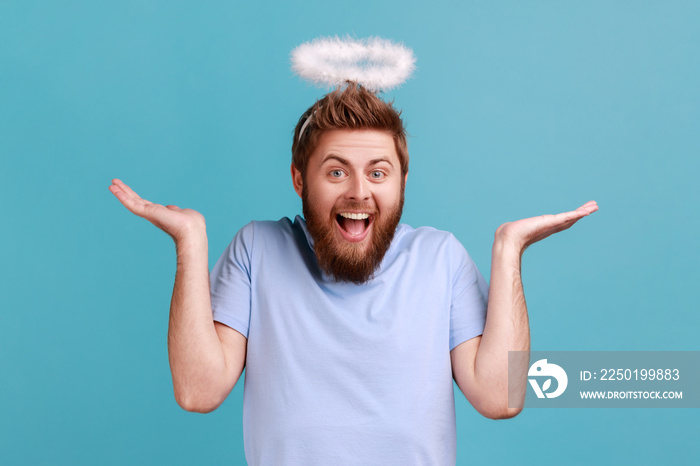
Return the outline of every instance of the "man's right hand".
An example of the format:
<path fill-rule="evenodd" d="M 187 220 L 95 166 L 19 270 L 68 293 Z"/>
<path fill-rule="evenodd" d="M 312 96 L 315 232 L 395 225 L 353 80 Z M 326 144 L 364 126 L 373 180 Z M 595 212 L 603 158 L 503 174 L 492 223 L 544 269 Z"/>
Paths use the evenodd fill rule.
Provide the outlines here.
<path fill-rule="evenodd" d="M 118 179 L 113 179 L 109 189 L 126 208 L 136 215 L 149 221 L 172 237 L 177 244 L 193 232 L 200 232 L 206 229 L 204 216 L 193 209 L 182 209 L 174 205 L 163 206 L 143 199 L 127 185 Z"/>

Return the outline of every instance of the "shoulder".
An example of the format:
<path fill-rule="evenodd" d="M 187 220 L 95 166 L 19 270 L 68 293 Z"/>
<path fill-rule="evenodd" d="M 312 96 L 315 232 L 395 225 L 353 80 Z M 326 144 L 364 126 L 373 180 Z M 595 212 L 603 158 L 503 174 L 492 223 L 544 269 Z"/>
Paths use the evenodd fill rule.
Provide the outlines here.
<path fill-rule="evenodd" d="M 394 243 L 392 247 L 397 255 L 406 254 L 423 259 L 433 264 L 443 264 L 453 269 L 461 268 L 473 261 L 460 241 L 450 232 L 426 226 L 415 228 L 402 223 L 397 229 Z"/>
<path fill-rule="evenodd" d="M 268 220 L 254 220 L 245 225 L 235 235 L 245 241 L 259 240 L 271 237 L 287 236 L 293 234 L 294 226 L 290 219 L 286 217 L 276 221 Z"/>
<path fill-rule="evenodd" d="M 291 221 L 287 218 L 283 218 L 277 221 L 252 221 L 240 228 L 234 236 L 229 245 L 229 250 L 234 251 L 244 251 L 250 256 L 255 245 L 266 243 L 269 239 L 280 238 L 286 236 L 290 236 L 293 227 Z"/>
<path fill-rule="evenodd" d="M 253 257 L 266 252 L 266 256 L 277 253 L 284 255 L 288 254 L 291 250 L 304 249 L 308 243 L 306 238 L 303 223 L 297 218 L 294 222 L 285 216 L 277 221 L 267 220 L 261 220 L 252 221 L 241 228 L 236 234 L 232 242 L 233 248 L 241 248 L 245 249 L 249 256 Z"/>
<path fill-rule="evenodd" d="M 412 248 L 442 250 L 444 249 L 449 251 L 454 249 L 459 250 L 465 249 L 452 233 L 427 226 L 415 228 L 405 224 L 400 224 L 397 228 L 396 235 L 397 245 L 402 248 Z"/>

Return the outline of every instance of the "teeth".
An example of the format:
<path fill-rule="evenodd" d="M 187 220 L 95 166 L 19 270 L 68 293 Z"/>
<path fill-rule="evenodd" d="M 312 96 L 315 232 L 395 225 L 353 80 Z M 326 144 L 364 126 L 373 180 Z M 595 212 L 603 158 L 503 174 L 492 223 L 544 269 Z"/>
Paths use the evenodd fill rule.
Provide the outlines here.
<path fill-rule="evenodd" d="M 363 220 L 368 218 L 370 214 L 364 213 L 340 213 L 339 215 L 345 218 L 356 220 Z"/>

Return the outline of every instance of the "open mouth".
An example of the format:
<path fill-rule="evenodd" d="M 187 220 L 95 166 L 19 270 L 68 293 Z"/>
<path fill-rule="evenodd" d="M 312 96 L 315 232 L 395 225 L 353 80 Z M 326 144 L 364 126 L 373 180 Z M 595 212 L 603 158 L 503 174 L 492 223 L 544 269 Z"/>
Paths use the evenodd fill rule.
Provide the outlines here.
<path fill-rule="evenodd" d="M 365 213 L 341 212 L 336 215 L 336 221 L 340 229 L 341 233 L 347 240 L 355 242 L 363 240 L 366 236 L 374 218 L 373 214 Z"/>

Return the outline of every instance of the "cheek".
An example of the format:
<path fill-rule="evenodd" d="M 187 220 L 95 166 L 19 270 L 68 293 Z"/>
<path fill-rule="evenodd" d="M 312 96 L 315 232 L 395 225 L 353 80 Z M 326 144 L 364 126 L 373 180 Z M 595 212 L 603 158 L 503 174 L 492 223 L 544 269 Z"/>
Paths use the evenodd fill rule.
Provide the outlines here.
<path fill-rule="evenodd" d="M 400 183 L 393 183 L 390 185 L 382 185 L 381 189 L 375 192 L 375 198 L 377 203 L 380 210 L 384 210 L 393 208 L 399 203 L 401 192 L 401 187 Z"/>
<path fill-rule="evenodd" d="M 320 214 L 327 215 L 337 203 L 338 197 L 333 190 L 326 186 L 321 186 L 313 184 L 308 185 L 309 201 L 316 212 Z"/>

